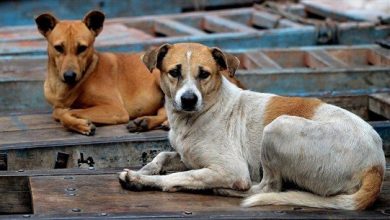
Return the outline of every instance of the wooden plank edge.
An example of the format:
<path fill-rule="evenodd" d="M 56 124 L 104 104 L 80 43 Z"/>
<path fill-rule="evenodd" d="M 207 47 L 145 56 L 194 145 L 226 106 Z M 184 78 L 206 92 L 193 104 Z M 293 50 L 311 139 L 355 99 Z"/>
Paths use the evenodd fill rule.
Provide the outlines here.
<path fill-rule="evenodd" d="M 207 212 L 193 212 L 189 210 L 182 212 L 162 212 L 138 213 L 134 212 L 126 213 L 108 213 L 104 212 L 98 213 L 77 213 L 65 215 L 46 215 L 42 214 L 32 215 L 12 215 L 0 216 L 0 218 L 9 219 L 24 219 L 28 218 L 51 219 L 56 219 L 60 220 L 65 219 L 79 220 L 90 219 L 168 219 L 189 218 L 202 219 L 386 219 L 389 217 L 388 210 L 382 210 L 374 211 L 376 210 L 356 211 L 328 210 L 312 211 L 308 212 L 303 208 L 298 210 L 291 206 L 291 211 L 251 211 L 250 208 L 241 211 Z"/>

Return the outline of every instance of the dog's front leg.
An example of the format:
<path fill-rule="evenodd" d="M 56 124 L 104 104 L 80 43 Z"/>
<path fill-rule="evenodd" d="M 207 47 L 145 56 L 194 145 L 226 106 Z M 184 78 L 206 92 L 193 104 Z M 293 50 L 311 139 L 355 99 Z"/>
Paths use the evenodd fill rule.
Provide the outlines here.
<path fill-rule="evenodd" d="M 83 109 L 73 109 L 69 111 L 71 115 L 78 118 L 82 118 L 87 119 L 93 122 L 93 123 L 106 124 L 117 124 L 124 123 L 128 122 L 129 118 L 128 112 L 122 107 L 114 105 L 97 105 L 99 106 L 94 106 L 89 108 Z"/>
<path fill-rule="evenodd" d="M 137 172 L 144 175 L 152 175 L 163 174 L 167 172 L 168 171 L 183 171 L 187 170 L 187 168 L 181 160 L 180 154 L 176 152 L 161 152 L 149 163 L 143 167 L 138 171 Z"/>
<path fill-rule="evenodd" d="M 60 121 L 63 126 L 68 129 L 79 132 L 80 133 L 86 135 L 93 135 L 95 131 L 95 127 L 90 120 L 81 118 L 75 117 L 71 114 L 71 110 L 64 108 L 55 108 L 53 111 L 52 115 L 54 119 Z"/>
<path fill-rule="evenodd" d="M 202 168 L 202 169 L 183 171 L 185 172 L 179 172 L 166 175 L 144 175 L 137 172 L 136 171 L 126 170 L 120 173 L 119 178 L 122 185 L 124 187 L 131 190 L 138 191 L 148 189 L 154 189 L 172 192 L 180 190 L 199 190 L 221 188 L 230 188 L 242 190 L 247 190 L 250 186 L 250 179 L 241 179 L 235 178 L 225 173 L 223 169 L 215 170 L 208 168 Z"/>

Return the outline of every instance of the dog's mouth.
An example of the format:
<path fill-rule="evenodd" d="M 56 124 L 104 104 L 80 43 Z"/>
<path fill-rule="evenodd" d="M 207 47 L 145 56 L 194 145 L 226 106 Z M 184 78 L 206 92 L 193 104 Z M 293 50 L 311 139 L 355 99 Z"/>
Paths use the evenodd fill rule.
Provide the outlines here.
<path fill-rule="evenodd" d="M 76 80 L 63 80 L 63 81 L 65 84 L 73 86 L 73 85 L 77 84 L 78 81 Z"/>
<path fill-rule="evenodd" d="M 201 105 L 197 106 L 199 105 L 191 106 L 182 106 L 178 104 L 174 101 L 173 102 L 173 106 L 175 110 L 175 111 L 184 113 L 191 114 L 198 112 L 201 110 Z"/>

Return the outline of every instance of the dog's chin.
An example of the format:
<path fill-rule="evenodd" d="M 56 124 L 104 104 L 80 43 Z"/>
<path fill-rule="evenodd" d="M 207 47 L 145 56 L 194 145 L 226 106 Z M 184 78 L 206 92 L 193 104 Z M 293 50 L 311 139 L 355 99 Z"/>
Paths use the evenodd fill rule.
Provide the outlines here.
<path fill-rule="evenodd" d="M 62 78 L 62 82 L 67 85 L 70 86 L 75 86 L 78 82 L 78 80 L 72 81 L 67 81 L 63 79 Z"/>
<path fill-rule="evenodd" d="M 201 111 L 202 107 L 203 106 L 195 106 L 195 107 L 190 109 L 186 108 L 183 108 L 183 107 L 176 104 L 176 102 L 174 102 L 174 110 L 177 112 L 185 114 L 194 114 L 200 111 Z"/>

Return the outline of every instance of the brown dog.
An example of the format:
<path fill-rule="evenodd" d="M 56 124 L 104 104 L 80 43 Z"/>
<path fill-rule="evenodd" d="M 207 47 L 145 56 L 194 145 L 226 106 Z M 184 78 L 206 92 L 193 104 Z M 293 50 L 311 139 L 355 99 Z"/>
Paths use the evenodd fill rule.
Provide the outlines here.
<path fill-rule="evenodd" d="M 94 48 L 94 41 L 102 30 L 105 17 L 103 13 L 94 10 L 86 15 L 82 21 L 60 21 L 50 14 L 42 14 L 35 19 L 39 31 L 48 41 L 48 73 L 44 85 L 44 93 L 47 100 L 53 107 L 53 117 L 61 122 L 68 129 L 87 135 L 93 135 L 95 131 L 94 123 L 101 124 L 114 124 L 125 123 L 131 120 L 128 126 L 129 131 L 141 131 L 148 130 L 158 127 L 168 119 L 163 104 L 163 95 L 159 84 L 159 73 L 157 69 L 155 74 L 151 74 L 140 58 L 140 54 L 126 54 L 98 53 Z M 237 80 L 232 77 L 227 77 L 231 80 Z"/>

